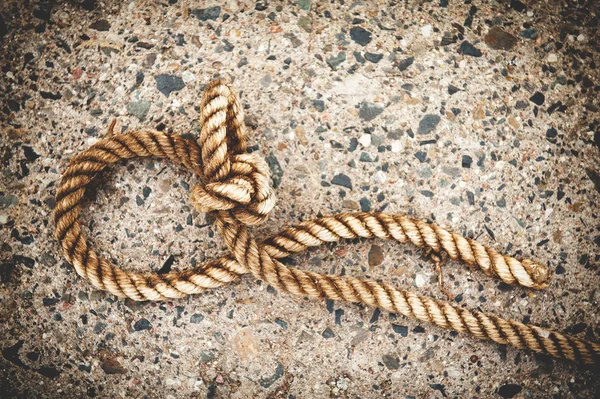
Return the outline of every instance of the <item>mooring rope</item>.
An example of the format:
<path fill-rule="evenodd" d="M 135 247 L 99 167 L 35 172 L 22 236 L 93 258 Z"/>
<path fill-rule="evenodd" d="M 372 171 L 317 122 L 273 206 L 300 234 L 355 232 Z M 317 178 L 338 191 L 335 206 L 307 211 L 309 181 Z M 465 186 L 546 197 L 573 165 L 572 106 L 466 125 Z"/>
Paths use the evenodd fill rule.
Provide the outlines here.
<path fill-rule="evenodd" d="M 410 242 L 439 255 L 443 253 L 508 284 L 537 289 L 547 288 L 550 275 L 546 266 L 528 259 L 518 260 L 433 224 L 404 216 L 379 213 L 344 213 L 302 222 L 262 241 L 256 241 L 247 228 L 265 221 L 274 206 L 275 198 L 271 188 L 268 165 L 255 154 L 246 153 L 244 118 L 237 97 L 224 80 L 215 80 L 207 85 L 201 105 L 200 117 L 201 131 L 198 143 L 180 136 L 152 130 L 140 130 L 122 134 L 113 134 L 71 159 L 57 190 L 54 213 L 55 235 L 62 247 L 65 257 L 75 268 L 78 274 L 91 282 L 94 287 L 107 291 L 119 297 L 140 301 L 179 298 L 231 282 L 248 273 L 279 290 L 305 297 L 362 303 L 480 338 L 588 364 L 600 365 L 600 348 L 599 344 L 536 326 L 503 319 L 493 315 L 469 310 L 379 282 L 310 272 L 286 266 L 278 260 L 313 246 L 344 239 L 365 238 L 392 239 L 402 243 Z M 213 212 L 218 230 L 224 239 L 231 254 L 190 270 L 165 273 L 139 273 L 122 271 L 98 255 L 87 242 L 79 222 L 79 217 L 86 188 L 106 166 L 124 159 L 150 156 L 170 159 L 183 165 L 200 176 L 203 183 L 193 187 L 191 201 L 199 212 Z"/>

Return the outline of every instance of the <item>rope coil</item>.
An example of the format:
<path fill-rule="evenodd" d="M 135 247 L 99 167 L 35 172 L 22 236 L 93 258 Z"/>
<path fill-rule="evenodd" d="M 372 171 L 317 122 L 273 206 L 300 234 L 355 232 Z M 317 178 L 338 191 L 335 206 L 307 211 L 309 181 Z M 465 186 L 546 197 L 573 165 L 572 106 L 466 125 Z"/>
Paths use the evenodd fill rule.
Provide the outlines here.
<path fill-rule="evenodd" d="M 201 105 L 201 132 L 198 142 L 153 130 L 141 130 L 108 137 L 71 159 L 57 190 L 54 213 L 55 235 L 62 247 L 65 257 L 78 273 L 98 289 L 107 291 L 119 297 L 140 301 L 179 298 L 231 282 L 245 274 L 250 274 L 280 290 L 304 297 L 338 300 L 366 304 L 477 337 L 591 365 L 600 365 L 600 344 L 488 314 L 472 311 L 379 282 L 315 273 L 285 266 L 278 260 L 290 255 L 324 243 L 357 238 L 378 238 L 413 244 L 437 254 L 446 253 L 452 260 L 461 260 L 473 269 L 478 269 L 511 285 L 519 285 L 533 289 L 548 288 L 550 273 L 545 265 L 528 259 L 518 260 L 438 226 L 404 216 L 379 213 L 345 213 L 302 222 L 262 241 L 255 241 L 247 227 L 265 222 L 276 201 L 271 188 L 268 164 L 254 154 L 247 154 L 242 108 L 235 94 L 223 80 L 215 80 L 207 85 Z M 217 228 L 231 253 L 193 269 L 162 274 L 126 272 L 115 267 L 96 253 L 87 242 L 79 222 L 82 201 L 87 186 L 109 165 L 124 159 L 150 156 L 170 159 L 195 172 L 204 182 L 192 188 L 191 201 L 199 212 L 213 211 Z"/>

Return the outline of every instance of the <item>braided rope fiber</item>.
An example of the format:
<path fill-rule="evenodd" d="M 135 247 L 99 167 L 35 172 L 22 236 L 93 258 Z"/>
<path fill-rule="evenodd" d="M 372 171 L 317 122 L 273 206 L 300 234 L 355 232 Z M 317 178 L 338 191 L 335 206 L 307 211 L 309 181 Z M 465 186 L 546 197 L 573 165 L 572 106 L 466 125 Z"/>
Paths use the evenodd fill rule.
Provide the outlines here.
<path fill-rule="evenodd" d="M 477 337 L 591 365 L 600 365 L 600 344 L 557 332 L 484 313 L 469 310 L 379 282 L 315 273 L 285 266 L 278 260 L 315 246 L 344 239 L 365 238 L 389 239 L 427 249 L 436 254 L 446 253 L 451 259 L 460 261 L 508 284 L 540 290 L 548 287 L 550 275 L 546 266 L 528 259 L 518 260 L 433 224 L 403 216 L 379 213 L 344 213 L 303 222 L 257 242 L 247 228 L 265 221 L 274 206 L 275 198 L 270 185 L 269 169 L 265 161 L 253 154 L 247 154 L 242 109 L 234 93 L 223 80 L 215 80 L 207 85 L 201 105 L 201 130 L 199 142 L 153 130 L 140 130 L 108 137 L 71 159 L 57 190 L 54 213 L 55 235 L 62 247 L 65 257 L 75 268 L 78 274 L 88 280 L 98 289 L 107 291 L 119 297 L 140 301 L 179 298 L 231 282 L 247 273 L 280 290 L 304 297 L 338 300 L 365 304 Z M 88 243 L 80 225 L 79 217 L 86 188 L 107 166 L 124 159 L 151 156 L 170 159 L 195 172 L 203 182 L 192 189 L 191 201 L 199 212 L 214 212 L 217 228 L 230 251 L 228 255 L 192 269 L 162 274 L 126 272 L 117 268 L 97 254 Z"/>

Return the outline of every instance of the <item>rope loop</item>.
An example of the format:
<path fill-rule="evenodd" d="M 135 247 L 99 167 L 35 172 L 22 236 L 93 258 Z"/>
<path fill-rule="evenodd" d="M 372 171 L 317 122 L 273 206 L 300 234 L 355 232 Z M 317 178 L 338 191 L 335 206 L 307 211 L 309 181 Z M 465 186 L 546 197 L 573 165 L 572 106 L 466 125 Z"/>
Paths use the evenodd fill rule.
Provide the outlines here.
<path fill-rule="evenodd" d="M 219 78 L 208 84 L 202 101 L 200 118 L 201 130 L 199 142 L 201 149 L 201 160 L 205 185 L 200 184 L 194 187 L 191 196 L 192 203 L 199 212 L 220 211 L 229 211 L 229 215 L 245 225 L 254 225 L 264 222 L 275 204 L 275 199 L 270 184 L 269 170 L 266 162 L 255 155 L 245 153 L 246 147 L 243 112 L 237 98 L 225 81 Z"/>
<path fill-rule="evenodd" d="M 248 227 L 265 221 L 276 202 L 270 183 L 269 168 L 265 161 L 254 154 L 247 153 L 243 112 L 235 94 L 224 80 L 218 79 L 206 85 L 200 113 L 201 132 L 197 142 L 182 137 L 152 130 L 139 130 L 107 137 L 71 159 L 63 175 L 57 191 L 54 211 L 55 235 L 68 262 L 97 289 L 105 290 L 119 297 L 140 301 L 179 298 L 232 282 L 245 274 L 250 274 L 279 290 L 307 298 L 340 300 L 365 304 L 477 337 L 591 365 L 600 365 L 600 344 L 542 328 L 467 309 L 380 282 L 312 272 L 286 266 L 280 259 L 324 243 L 360 238 L 390 239 L 401 243 L 411 243 L 431 254 L 441 282 L 442 255 L 465 264 L 505 283 L 535 289 L 547 289 L 551 276 L 546 265 L 529 259 L 519 260 L 438 226 L 402 215 L 357 212 L 327 216 L 297 224 L 261 241 L 255 240 Z M 216 225 L 230 252 L 225 256 L 188 270 L 165 273 L 139 273 L 120 270 L 98 254 L 88 243 L 79 220 L 85 190 L 106 167 L 120 160 L 148 156 L 167 158 L 192 170 L 201 177 L 202 183 L 192 188 L 191 201 L 198 212 L 214 212 Z"/>

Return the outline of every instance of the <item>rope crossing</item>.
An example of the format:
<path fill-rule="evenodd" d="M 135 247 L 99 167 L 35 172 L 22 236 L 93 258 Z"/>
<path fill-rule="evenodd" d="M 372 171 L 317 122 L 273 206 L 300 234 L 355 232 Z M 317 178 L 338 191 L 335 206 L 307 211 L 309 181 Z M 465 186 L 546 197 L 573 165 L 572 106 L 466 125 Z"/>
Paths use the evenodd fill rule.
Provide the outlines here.
<path fill-rule="evenodd" d="M 253 154 L 246 153 L 245 129 L 241 107 L 234 93 L 223 80 L 215 80 L 207 85 L 201 105 L 199 142 L 153 130 L 132 131 L 126 134 L 113 134 L 71 159 L 57 190 L 54 217 L 56 238 L 61 244 L 65 257 L 75 268 L 78 274 L 88 280 L 98 289 L 107 291 L 119 297 L 140 301 L 179 298 L 232 282 L 247 273 L 282 291 L 309 298 L 340 300 L 365 304 L 477 337 L 591 365 L 600 365 L 600 344 L 539 327 L 500 318 L 494 315 L 470 310 L 394 287 L 385 283 L 311 272 L 285 266 L 279 259 L 315 246 L 344 239 L 369 238 L 389 239 L 427 249 L 436 254 L 446 253 L 452 260 L 461 260 L 473 269 L 478 269 L 511 285 L 519 285 L 533 289 L 547 289 L 550 276 L 546 266 L 531 260 L 518 260 L 435 225 L 404 216 L 379 213 L 344 213 L 303 222 L 261 241 L 256 241 L 247 228 L 265 221 L 274 206 L 275 198 L 270 185 L 269 169 L 265 161 Z M 200 176 L 203 183 L 193 187 L 191 201 L 199 212 L 214 212 L 217 228 L 230 251 L 228 255 L 193 269 L 162 274 L 126 272 L 115 267 L 91 248 L 84 235 L 79 220 L 85 190 L 99 172 L 119 160 L 151 156 L 167 158 L 183 165 Z"/>

